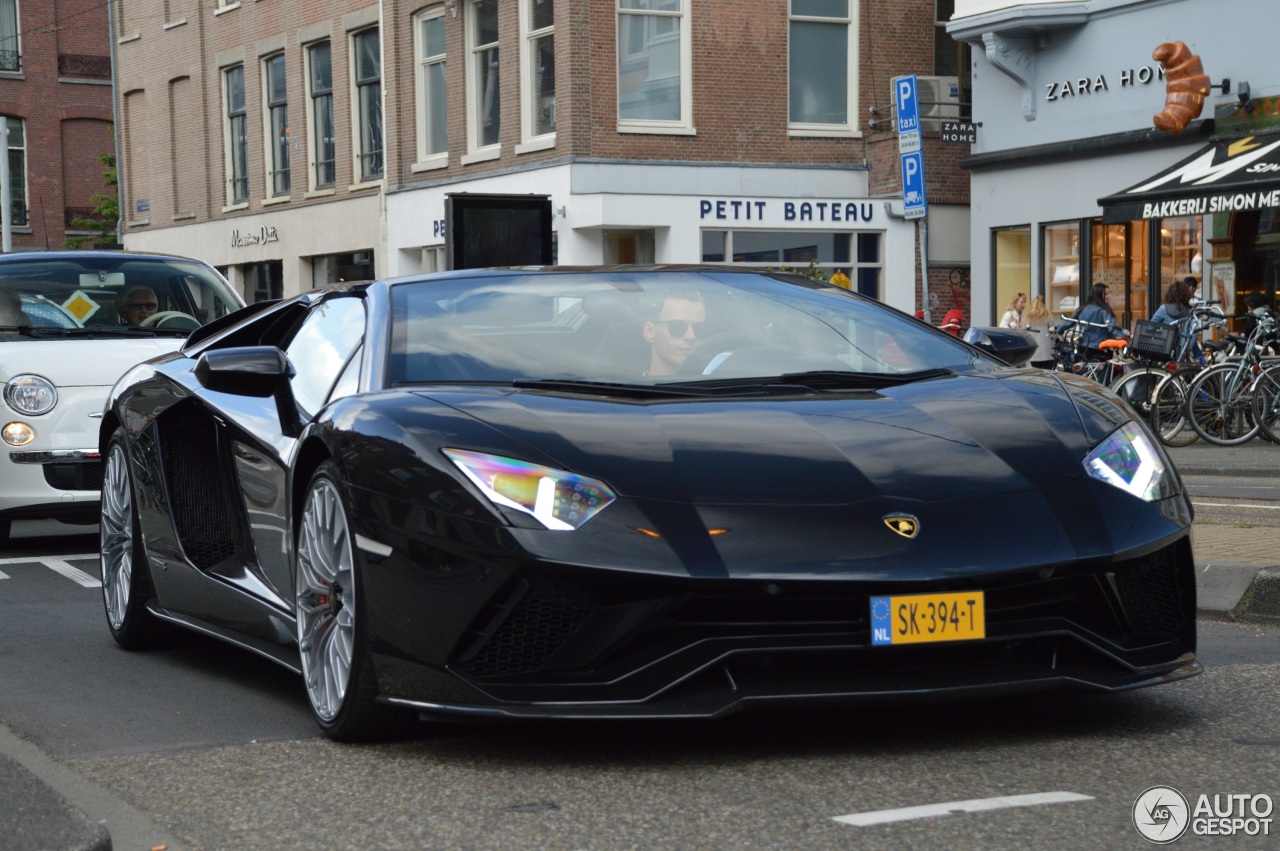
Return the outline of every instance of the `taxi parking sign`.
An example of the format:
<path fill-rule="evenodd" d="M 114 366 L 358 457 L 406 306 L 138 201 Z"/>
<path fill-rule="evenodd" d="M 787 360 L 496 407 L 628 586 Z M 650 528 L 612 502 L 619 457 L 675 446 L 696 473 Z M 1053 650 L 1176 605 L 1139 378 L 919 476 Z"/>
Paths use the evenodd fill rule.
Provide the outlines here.
<path fill-rule="evenodd" d="M 913 74 L 906 76 L 895 78 L 894 82 L 895 104 L 897 119 L 897 129 L 899 134 L 917 133 L 921 130 L 917 81 L 917 76 Z"/>

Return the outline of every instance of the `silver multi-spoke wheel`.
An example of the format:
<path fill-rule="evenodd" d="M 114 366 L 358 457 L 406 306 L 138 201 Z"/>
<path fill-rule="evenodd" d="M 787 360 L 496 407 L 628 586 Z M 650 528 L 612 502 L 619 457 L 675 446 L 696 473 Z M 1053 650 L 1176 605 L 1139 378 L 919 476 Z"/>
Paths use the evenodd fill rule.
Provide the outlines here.
<path fill-rule="evenodd" d="M 351 683 L 356 625 L 356 587 L 353 555 L 346 516 L 339 492 L 331 480 L 322 476 L 314 479 L 305 500 L 296 559 L 296 599 L 297 633 L 304 679 L 314 711 L 322 721 L 331 722 L 337 717 Z"/>
<path fill-rule="evenodd" d="M 124 625 L 130 601 L 133 573 L 133 557 L 135 548 L 132 494 L 125 452 L 121 444 L 113 442 L 109 450 L 104 477 L 101 507 L 100 540 L 102 583 L 106 613 L 112 630 L 120 630 Z"/>

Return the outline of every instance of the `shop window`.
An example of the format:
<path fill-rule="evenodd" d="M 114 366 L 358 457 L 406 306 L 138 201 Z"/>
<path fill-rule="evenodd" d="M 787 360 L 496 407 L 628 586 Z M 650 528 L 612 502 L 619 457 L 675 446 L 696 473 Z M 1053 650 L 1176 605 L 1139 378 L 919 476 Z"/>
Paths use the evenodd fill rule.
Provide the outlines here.
<path fill-rule="evenodd" d="M 1092 221 L 1091 250 L 1091 284 L 1107 284 L 1111 293 L 1111 306 L 1120 325 L 1131 328 L 1136 320 L 1148 318 L 1148 269 L 1147 256 L 1148 222 L 1142 221 L 1114 224 L 1103 224 L 1099 218 Z"/>
<path fill-rule="evenodd" d="M 1046 305 L 1052 315 L 1069 314 L 1078 309 L 1081 292 L 1080 227 L 1079 222 L 1046 225 L 1043 231 L 1042 257 L 1044 264 L 1044 277 L 1042 291 L 1045 297 Z"/>
<path fill-rule="evenodd" d="M 268 261 L 261 263 L 243 265 L 244 297 L 250 303 L 283 298 L 283 261 Z"/>
<path fill-rule="evenodd" d="M 807 273 L 811 271 L 824 279 L 830 278 L 838 268 L 851 279 L 851 289 L 880 300 L 882 294 L 883 266 L 880 232 L 738 231 L 703 230 L 702 235 L 702 261 L 708 263 L 728 263 L 758 268 Z"/>
<path fill-rule="evenodd" d="M 312 268 L 313 288 L 329 288 L 357 282 L 374 280 L 374 253 L 370 250 L 347 253 L 315 256 L 311 258 Z"/>
<path fill-rule="evenodd" d="M 993 230 L 993 265 L 995 272 L 991 315 L 998 319 L 1020 293 L 1027 295 L 1031 290 L 1031 230 L 1029 226 Z"/>
<path fill-rule="evenodd" d="M 1161 264 L 1160 268 L 1162 285 L 1192 277 L 1199 283 L 1202 279 L 1203 262 L 1202 245 L 1202 220 L 1200 216 L 1165 218 L 1160 224 Z"/>

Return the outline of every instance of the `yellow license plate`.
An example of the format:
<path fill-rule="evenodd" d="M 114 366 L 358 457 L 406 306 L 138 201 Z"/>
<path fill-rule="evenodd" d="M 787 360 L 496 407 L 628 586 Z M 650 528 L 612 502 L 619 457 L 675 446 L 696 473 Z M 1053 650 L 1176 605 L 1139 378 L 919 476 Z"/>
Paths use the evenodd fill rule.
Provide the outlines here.
<path fill-rule="evenodd" d="M 870 601 L 871 611 L 871 633 L 873 646 L 956 641 L 985 638 L 984 594 L 980 591 L 968 592 L 872 597 Z"/>

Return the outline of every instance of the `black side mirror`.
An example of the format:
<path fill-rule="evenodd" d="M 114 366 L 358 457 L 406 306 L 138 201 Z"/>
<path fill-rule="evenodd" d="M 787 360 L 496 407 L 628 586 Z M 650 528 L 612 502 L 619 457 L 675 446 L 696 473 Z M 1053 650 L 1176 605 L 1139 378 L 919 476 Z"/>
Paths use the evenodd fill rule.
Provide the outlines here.
<path fill-rule="evenodd" d="M 963 334 L 963 340 L 1012 366 L 1020 366 L 1026 364 L 1037 350 L 1038 342 L 1035 336 L 1026 331 L 1016 329 L 984 327 L 971 327 Z"/>
<path fill-rule="evenodd" d="M 204 388 L 214 391 L 261 398 L 273 396 L 294 373 L 285 353 L 278 348 L 269 346 L 253 346 L 211 350 L 200 354 L 194 369 L 194 375 Z"/>

